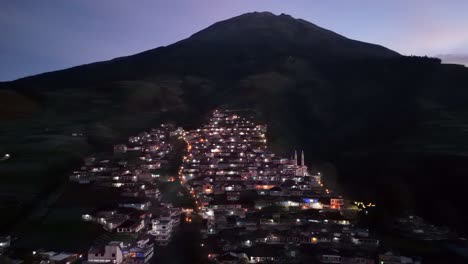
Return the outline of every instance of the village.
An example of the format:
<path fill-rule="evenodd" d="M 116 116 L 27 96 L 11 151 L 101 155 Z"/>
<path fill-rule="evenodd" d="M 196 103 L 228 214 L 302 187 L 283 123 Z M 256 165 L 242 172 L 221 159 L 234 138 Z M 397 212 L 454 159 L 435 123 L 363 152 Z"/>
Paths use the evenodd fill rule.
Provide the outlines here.
<path fill-rule="evenodd" d="M 129 137 L 126 143 L 114 145 L 112 153 L 95 154 L 85 158 L 81 167 L 69 174 L 69 181 L 74 185 L 97 186 L 118 191 L 118 198 L 112 200 L 110 206 L 101 207 L 81 215 L 81 221 L 91 226 L 99 226 L 109 239 L 96 239 L 87 252 L 68 253 L 43 250 L 33 251 L 33 263 L 157 263 L 158 254 L 174 243 L 196 243 L 196 250 L 203 262 L 214 263 L 419 263 L 413 259 L 380 250 L 380 242 L 368 227 L 360 223 L 358 216 L 368 214 L 376 204 L 351 201 L 324 185 L 322 173 L 315 168 L 307 166 L 304 151 L 291 150 L 291 157 L 282 157 L 269 150 L 267 142 L 267 126 L 258 123 L 254 112 L 247 110 L 214 110 L 204 126 L 187 131 L 171 124 L 163 124 L 158 128 Z M 199 240 L 187 236 L 177 242 L 173 242 L 174 232 L 181 231 L 181 226 L 191 226 L 201 235 Z M 173 198 L 168 198 L 167 184 L 178 184 L 181 189 L 176 191 Z M 2 238 L 3 244 L 11 242 Z M 184 200 L 176 205 L 171 202 Z"/>
<path fill-rule="evenodd" d="M 216 110 L 206 125 L 199 129 L 187 131 L 182 138 L 187 142 L 187 153 L 179 173 L 179 179 L 188 188 L 195 199 L 204 222 L 204 227 L 201 231 L 205 239 L 202 246 L 209 252 L 208 257 L 222 263 L 300 262 L 309 257 L 323 263 L 374 263 L 375 251 L 379 245 L 379 240 L 374 239 L 367 228 L 354 223 L 360 209 L 324 186 L 320 172 L 309 168 L 305 163 L 305 153 L 295 151 L 291 157 L 281 157 L 270 151 L 267 146 L 267 126 L 256 123 L 253 113 L 248 110 Z M 305 251 L 314 252 L 309 256 L 301 253 Z M 369 207 L 376 206 L 369 203 Z"/>

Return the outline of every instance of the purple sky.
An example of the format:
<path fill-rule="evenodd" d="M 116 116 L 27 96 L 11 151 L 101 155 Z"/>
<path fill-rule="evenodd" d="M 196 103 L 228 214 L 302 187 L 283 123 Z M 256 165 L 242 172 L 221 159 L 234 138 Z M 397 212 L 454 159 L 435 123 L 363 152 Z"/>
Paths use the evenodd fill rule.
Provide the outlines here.
<path fill-rule="evenodd" d="M 406 55 L 468 54 L 468 0 L 307 0 L 153 0 L 55 0 L 27 1 L 5 0 L 0 3 L 0 80 L 10 80 L 25 76 L 136 53 L 178 41 L 218 21 L 252 11 L 270 11 L 276 14 L 287 13 L 297 18 L 301 18 L 351 38 L 383 45 Z"/>

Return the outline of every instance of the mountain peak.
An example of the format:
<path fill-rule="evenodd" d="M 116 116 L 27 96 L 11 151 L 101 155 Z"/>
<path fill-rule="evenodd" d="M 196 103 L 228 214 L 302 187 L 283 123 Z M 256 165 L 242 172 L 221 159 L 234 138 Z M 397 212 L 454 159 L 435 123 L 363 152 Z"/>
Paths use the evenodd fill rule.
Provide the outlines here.
<path fill-rule="evenodd" d="M 273 13 L 268 11 L 264 11 L 260 12 L 254 11 L 256 12 L 251 12 L 242 14 L 223 21 L 221 21 L 217 23 L 216 24 L 224 22 L 244 22 L 263 21 L 274 22 L 278 23 L 279 21 L 293 23 L 301 20 L 297 19 L 288 14 L 282 13 L 279 15 L 277 15 Z"/>
<path fill-rule="evenodd" d="M 267 11 L 255 11 L 253 12 L 249 12 L 242 15 L 240 16 L 277 16 L 271 12 Z"/>
<path fill-rule="evenodd" d="M 282 13 L 279 15 L 277 15 L 269 11 L 253 11 L 255 12 L 250 12 L 237 16 L 238 17 L 254 17 L 258 18 L 273 17 L 277 17 L 290 18 L 294 19 L 291 15 L 283 13 Z"/>
<path fill-rule="evenodd" d="M 215 44 L 218 46 L 235 46 L 239 48 L 245 47 L 250 49 L 271 47 L 277 50 L 291 51 L 298 50 L 309 53 L 311 56 L 315 53 L 322 56 L 355 57 L 367 56 L 378 57 L 391 57 L 398 56 L 399 54 L 386 48 L 376 45 L 353 40 L 347 38 L 334 32 L 320 27 L 303 19 L 297 19 L 287 14 L 276 15 L 270 12 L 251 12 L 218 22 L 203 30 L 191 36 L 187 41 L 192 42 L 197 42 L 202 45 Z"/>

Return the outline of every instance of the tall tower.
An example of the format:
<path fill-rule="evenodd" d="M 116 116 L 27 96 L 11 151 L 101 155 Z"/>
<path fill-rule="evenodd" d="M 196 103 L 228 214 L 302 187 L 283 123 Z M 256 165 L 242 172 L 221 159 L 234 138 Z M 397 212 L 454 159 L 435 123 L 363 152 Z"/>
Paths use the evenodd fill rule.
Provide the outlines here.
<path fill-rule="evenodd" d="M 302 149 L 301 156 L 301 166 L 303 166 L 304 168 L 305 164 L 304 152 Z"/>
<path fill-rule="evenodd" d="M 298 165 L 298 157 L 296 149 L 294 152 L 294 161 L 295 165 Z"/>

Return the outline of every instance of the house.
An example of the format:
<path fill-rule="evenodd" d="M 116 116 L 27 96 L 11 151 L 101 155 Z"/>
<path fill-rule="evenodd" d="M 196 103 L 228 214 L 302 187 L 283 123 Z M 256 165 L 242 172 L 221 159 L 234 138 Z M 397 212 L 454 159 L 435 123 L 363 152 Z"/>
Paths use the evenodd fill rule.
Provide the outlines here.
<path fill-rule="evenodd" d="M 344 204 L 344 200 L 341 198 L 331 198 L 330 201 L 330 208 L 333 209 L 341 209 L 341 208 Z"/>
<path fill-rule="evenodd" d="M 351 238 L 352 243 L 360 247 L 366 247 L 364 248 L 372 247 L 370 248 L 378 247 L 379 245 L 379 240 L 377 239 L 365 237 L 354 237 L 356 238 Z"/>
<path fill-rule="evenodd" d="M 116 217 L 117 218 L 113 218 L 106 220 L 106 222 L 107 223 L 103 224 L 103 228 L 108 231 L 111 232 L 124 223 L 127 219 L 128 218 L 124 218 Z"/>
<path fill-rule="evenodd" d="M 161 193 L 159 189 L 157 188 L 147 188 L 144 193 L 147 198 L 155 199 L 159 200 L 161 197 Z"/>
<path fill-rule="evenodd" d="M 148 238 L 144 239 L 142 239 L 138 241 L 137 240 L 136 246 L 130 248 L 127 253 L 125 257 L 132 259 L 134 263 L 146 263 L 153 257 L 154 253 L 154 244 L 150 243 Z"/>
<path fill-rule="evenodd" d="M 126 201 L 124 201 L 119 203 L 119 207 L 126 208 L 133 208 L 139 210 L 147 210 L 150 208 L 151 204 L 151 202 L 140 199 L 130 199 Z"/>
<path fill-rule="evenodd" d="M 236 219 L 236 226 L 240 227 L 244 227 L 248 230 L 249 230 L 253 231 L 258 229 L 258 219 L 254 218 L 244 219 L 238 218 L 240 219 Z"/>
<path fill-rule="evenodd" d="M 33 263 L 38 263 L 59 264 L 67 264 L 74 263 L 81 257 L 77 254 L 71 253 L 65 253 L 63 252 L 59 253 L 51 251 L 47 252 L 43 251 L 44 250 L 40 250 L 38 251 L 33 251 Z"/>
<path fill-rule="evenodd" d="M 127 220 L 117 227 L 117 232 L 120 233 L 137 233 L 143 229 L 144 227 L 144 220 L 142 219 L 131 219 Z"/>
<path fill-rule="evenodd" d="M 182 212 L 181 208 L 178 208 L 172 207 L 170 208 L 169 209 L 169 214 L 170 216 L 173 221 L 173 225 L 175 226 L 179 225 L 181 217 L 181 212 Z"/>
<path fill-rule="evenodd" d="M 88 184 L 96 180 L 96 177 L 92 174 L 89 173 L 85 171 L 75 171 L 69 176 L 69 180 L 72 182 L 76 182 L 80 184 Z"/>
<path fill-rule="evenodd" d="M 104 229 L 108 231 L 112 231 L 119 226 L 129 219 L 129 216 L 125 214 L 118 213 L 118 212 L 114 210 L 111 210 L 107 211 L 101 211 L 97 213 L 96 214 L 94 218 L 93 216 L 88 214 L 82 215 L 82 219 L 86 221 L 94 221 L 97 223 L 102 225 Z"/>
<path fill-rule="evenodd" d="M 342 257 L 342 264 L 375 264 L 375 260 L 371 257 L 357 256 L 352 256 L 350 257 Z"/>
<path fill-rule="evenodd" d="M 367 228 L 353 228 L 352 227 L 351 232 L 361 237 L 369 237 L 369 229 Z"/>
<path fill-rule="evenodd" d="M 338 254 L 324 254 L 319 256 L 319 261 L 322 263 L 328 263 L 332 264 L 336 263 L 337 264 L 341 264 L 342 262 L 342 257 Z"/>
<path fill-rule="evenodd" d="M 122 263 L 124 259 L 123 256 L 122 250 L 123 246 L 122 242 L 113 241 L 115 242 L 111 242 L 103 247 L 92 247 L 88 252 L 88 263 L 113 263 L 118 264 Z"/>
<path fill-rule="evenodd" d="M 138 188 L 126 188 L 121 191 L 120 195 L 126 197 L 138 197 L 140 193 Z"/>
<path fill-rule="evenodd" d="M 264 263 L 262 262 L 273 263 L 280 262 L 282 256 L 284 251 L 282 246 L 264 245 L 256 245 L 246 249 L 246 253 L 249 257 L 249 262 L 252 263 Z"/>
<path fill-rule="evenodd" d="M 163 246 L 168 244 L 172 236 L 174 221 L 170 218 L 162 218 L 158 219 L 153 219 L 152 222 L 152 228 L 149 232 L 149 234 L 153 235 L 155 238 L 156 243 L 159 245 L 163 245 Z"/>
<path fill-rule="evenodd" d="M 202 185 L 202 189 L 205 194 L 209 194 L 213 193 L 213 185 L 209 184 L 211 183 L 207 183 Z"/>
<path fill-rule="evenodd" d="M 68 253 L 67 253 L 61 252 L 63 253 L 58 253 L 54 255 L 49 257 L 50 264 L 69 264 L 74 262 L 78 260 L 79 256 L 78 254 Z"/>

